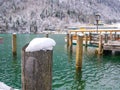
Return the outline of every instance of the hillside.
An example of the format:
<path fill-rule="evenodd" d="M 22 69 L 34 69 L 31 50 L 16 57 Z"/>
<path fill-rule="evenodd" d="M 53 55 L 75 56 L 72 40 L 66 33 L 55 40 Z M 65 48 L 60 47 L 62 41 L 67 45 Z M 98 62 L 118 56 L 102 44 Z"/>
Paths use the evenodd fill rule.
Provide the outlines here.
<path fill-rule="evenodd" d="M 95 13 L 99 13 L 101 16 L 101 20 L 105 22 L 105 23 L 118 22 L 120 21 L 120 7 L 119 9 L 120 4 L 120 0 L 0 0 L 0 28 L 1 32 L 10 32 L 8 33 L 17 32 L 23 33 L 28 32 L 38 32 L 43 31 L 49 29 L 53 30 L 55 28 L 64 28 L 67 24 L 74 23 L 85 23 L 94 24 L 95 22 Z"/>

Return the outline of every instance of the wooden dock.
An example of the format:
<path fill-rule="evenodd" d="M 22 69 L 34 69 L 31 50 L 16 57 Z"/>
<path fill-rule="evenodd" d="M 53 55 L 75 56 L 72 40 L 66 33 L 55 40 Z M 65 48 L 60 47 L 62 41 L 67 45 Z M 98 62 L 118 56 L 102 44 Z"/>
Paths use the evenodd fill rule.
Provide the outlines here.
<path fill-rule="evenodd" d="M 120 40 L 115 40 L 117 41 L 108 41 L 108 43 L 105 43 L 103 46 L 103 50 L 106 50 L 104 51 L 109 50 L 116 52 L 114 51 L 120 51 Z"/>
<path fill-rule="evenodd" d="M 83 38 L 83 42 L 85 40 L 85 36 L 87 33 L 88 42 L 89 40 L 90 44 L 94 46 L 94 45 L 99 47 L 97 50 L 98 53 L 101 54 L 102 54 L 102 50 L 104 52 L 105 51 L 116 52 L 120 52 L 120 29 L 112 29 L 114 30 L 108 29 L 102 29 L 98 30 L 98 32 L 95 31 L 97 30 L 88 29 L 90 30 L 86 29 L 82 29 L 78 30 L 70 30 L 69 29 L 68 34 L 72 34 L 74 36 L 73 40 L 77 40 L 76 39 L 75 37 L 78 36 L 76 35 L 80 33 L 84 35 Z"/>

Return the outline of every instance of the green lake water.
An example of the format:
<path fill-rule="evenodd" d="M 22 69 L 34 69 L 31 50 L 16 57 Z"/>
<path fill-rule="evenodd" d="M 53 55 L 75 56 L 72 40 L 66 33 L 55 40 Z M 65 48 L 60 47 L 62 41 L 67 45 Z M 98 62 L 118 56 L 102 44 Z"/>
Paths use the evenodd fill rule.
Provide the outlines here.
<path fill-rule="evenodd" d="M 77 71 L 76 73 L 75 62 L 75 44 L 73 47 L 73 51 L 71 55 L 67 49 L 64 40 L 65 35 L 62 35 L 56 34 L 54 35 L 49 35 L 50 38 L 53 38 L 56 42 L 56 46 L 54 47 L 53 58 L 53 66 L 52 71 L 53 69 L 52 86 L 52 90 L 120 90 L 120 55 L 105 55 L 99 56 L 95 55 L 94 50 L 96 49 L 93 47 L 88 47 L 88 50 L 84 49 L 83 55 L 83 59 L 82 70 L 78 73 Z M 3 37 L 4 39 L 3 44 L 0 44 L 0 81 L 5 83 L 11 87 L 20 89 L 21 87 L 21 48 L 35 37 L 41 37 L 46 36 L 41 34 L 34 35 L 36 34 L 17 34 L 17 56 L 15 57 L 12 56 L 12 48 L 11 43 L 12 35 L 10 34 L 0 34 L 0 37 Z"/>

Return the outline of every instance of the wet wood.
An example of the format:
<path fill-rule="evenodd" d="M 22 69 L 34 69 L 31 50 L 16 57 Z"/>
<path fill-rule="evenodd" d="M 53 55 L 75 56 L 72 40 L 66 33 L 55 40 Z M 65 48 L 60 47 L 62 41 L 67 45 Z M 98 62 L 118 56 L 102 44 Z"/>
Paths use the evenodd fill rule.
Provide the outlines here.
<path fill-rule="evenodd" d="M 49 36 L 48 32 L 46 35 L 46 38 L 50 37 Z"/>
<path fill-rule="evenodd" d="M 76 68 L 77 68 L 81 69 L 82 67 L 82 61 L 83 49 L 83 36 L 78 35 L 77 37 L 77 41 L 76 52 Z"/>
<path fill-rule="evenodd" d="M 99 38 L 99 42 L 98 49 L 98 53 L 99 55 L 103 53 L 102 42 L 102 35 L 100 33 Z"/>
<path fill-rule="evenodd" d="M 88 41 L 88 36 L 89 35 L 85 34 L 85 47 L 87 47 Z"/>
<path fill-rule="evenodd" d="M 3 38 L 1 36 L 0 38 L 0 44 L 4 43 L 3 42 Z"/>
<path fill-rule="evenodd" d="M 73 35 L 71 33 L 69 43 L 69 48 L 72 53 L 72 47 Z"/>
<path fill-rule="evenodd" d="M 17 53 L 17 38 L 16 34 L 13 34 L 12 37 L 12 51 L 13 55 L 16 55 Z"/>
<path fill-rule="evenodd" d="M 67 47 L 69 47 L 69 34 L 67 34 Z"/>

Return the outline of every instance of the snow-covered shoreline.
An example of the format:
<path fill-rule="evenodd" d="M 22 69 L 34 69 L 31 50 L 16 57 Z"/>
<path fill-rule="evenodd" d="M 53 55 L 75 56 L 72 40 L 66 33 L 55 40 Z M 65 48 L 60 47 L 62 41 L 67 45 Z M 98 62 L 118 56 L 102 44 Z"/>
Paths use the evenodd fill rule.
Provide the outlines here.
<path fill-rule="evenodd" d="M 2 82 L 0 82 L 0 90 L 20 90 L 18 89 L 14 89 L 11 87 Z"/>

